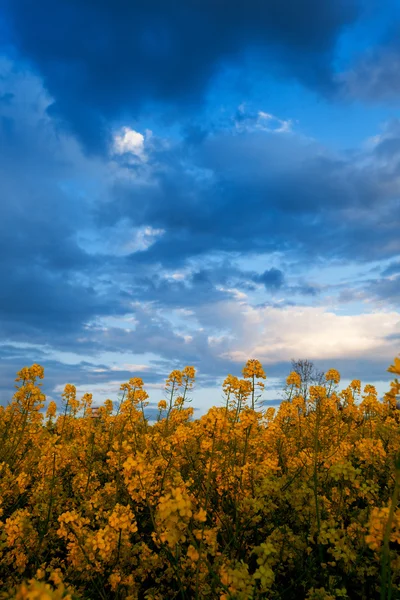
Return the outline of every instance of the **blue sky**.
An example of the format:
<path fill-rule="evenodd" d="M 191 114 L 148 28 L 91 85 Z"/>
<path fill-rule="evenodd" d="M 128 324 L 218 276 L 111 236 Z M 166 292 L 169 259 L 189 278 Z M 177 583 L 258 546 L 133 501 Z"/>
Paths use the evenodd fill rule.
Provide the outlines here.
<path fill-rule="evenodd" d="M 239 374 L 247 358 L 258 358 L 265 366 L 270 386 L 266 396 L 272 402 L 293 358 L 307 358 L 323 369 L 337 367 L 345 379 L 358 378 L 384 389 L 390 377 L 385 370 L 400 349 L 400 12 L 398 2 L 359 1 L 273 0 L 228 3 L 217 0 L 138 1 L 80 0 L 0 0 L 0 193 L 1 197 L 0 386 L 3 402 L 9 398 L 16 370 L 35 361 L 45 365 L 47 395 L 57 400 L 65 383 L 75 383 L 80 391 L 95 391 L 96 400 L 116 398 L 119 382 L 142 375 L 154 401 L 162 397 L 162 382 L 171 370 L 191 363 L 199 371 L 194 403 L 200 411 L 221 401 L 220 383 L 228 373 Z"/>

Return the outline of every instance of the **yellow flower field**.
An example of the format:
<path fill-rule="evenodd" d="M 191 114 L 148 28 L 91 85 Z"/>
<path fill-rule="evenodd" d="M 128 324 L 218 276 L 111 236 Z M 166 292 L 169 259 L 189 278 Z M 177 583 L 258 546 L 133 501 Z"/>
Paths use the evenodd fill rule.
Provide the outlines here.
<path fill-rule="evenodd" d="M 192 420 L 193 409 L 187 405 L 196 374 L 193 367 L 173 371 L 167 380 L 165 400 L 160 402 L 158 421 L 150 425 L 144 417 L 148 398 L 142 379 L 134 378 L 121 386 L 122 400 L 118 408 L 109 400 L 93 415 L 90 393 L 78 400 L 74 385 L 66 385 L 60 413 L 53 401 L 47 405 L 40 386 L 44 368 L 35 364 L 18 372 L 17 389 L 11 403 L 0 411 L 0 599 L 39 600 L 64 599 L 254 599 L 400 599 L 400 511 L 398 504 L 400 477 L 400 412 L 396 405 L 400 384 L 396 377 L 382 402 L 373 387 L 356 380 L 340 391 L 340 374 L 332 368 L 326 373 L 324 385 L 311 386 L 306 398 L 300 395 L 301 381 L 297 372 L 287 378 L 287 397 L 278 410 L 261 408 L 260 399 L 266 376 L 258 360 L 249 360 L 243 370 L 243 380 L 229 374 L 223 385 L 227 405 L 212 408 L 198 420 Z M 400 376 L 400 361 L 397 357 L 388 371 Z"/>

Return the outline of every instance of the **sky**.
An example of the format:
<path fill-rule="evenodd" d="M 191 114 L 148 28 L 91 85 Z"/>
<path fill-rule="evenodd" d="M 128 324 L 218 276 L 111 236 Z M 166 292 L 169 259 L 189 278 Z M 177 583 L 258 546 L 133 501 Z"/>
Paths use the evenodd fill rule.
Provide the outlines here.
<path fill-rule="evenodd" d="M 193 364 L 198 371 L 193 401 L 198 413 L 223 402 L 220 386 L 228 372 L 239 376 L 246 359 L 258 358 L 267 372 L 266 402 L 275 404 L 292 359 L 308 358 L 320 369 L 337 368 L 346 382 L 356 377 L 385 391 L 391 378 L 386 370 L 400 350 L 400 4 L 394 0 L 262 0 L 229 3 L 218 0 L 36 0 L 0 0 L 0 391 L 2 404 L 11 398 L 16 371 L 37 361 L 45 367 L 45 392 L 58 402 L 65 383 L 74 383 L 80 393 L 93 392 L 96 402 L 117 398 L 119 385 L 135 375 L 143 378 L 153 403 L 163 397 L 163 382 L 171 370 Z"/>

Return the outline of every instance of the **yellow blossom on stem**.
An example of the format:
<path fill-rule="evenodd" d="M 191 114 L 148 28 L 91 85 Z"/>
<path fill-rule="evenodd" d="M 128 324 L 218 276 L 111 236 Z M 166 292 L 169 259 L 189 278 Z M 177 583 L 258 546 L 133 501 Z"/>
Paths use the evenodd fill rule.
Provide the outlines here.
<path fill-rule="evenodd" d="M 293 371 L 289 374 L 289 375 L 286 380 L 287 385 L 293 385 L 298 388 L 300 388 L 301 384 L 301 376 L 297 373 Z"/>
<path fill-rule="evenodd" d="M 330 369 L 326 372 L 325 377 L 326 381 L 329 382 L 331 381 L 332 382 L 336 384 L 338 384 L 340 381 L 340 373 L 335 369 Z"/>
<path fill-rule="evenodd" d="M 395 357 L 394 360 L 394 364 L 389 366 L 391 367 L 387 368 L 388 372 L 394 373 L 400 375 L 400 357 Z"/>

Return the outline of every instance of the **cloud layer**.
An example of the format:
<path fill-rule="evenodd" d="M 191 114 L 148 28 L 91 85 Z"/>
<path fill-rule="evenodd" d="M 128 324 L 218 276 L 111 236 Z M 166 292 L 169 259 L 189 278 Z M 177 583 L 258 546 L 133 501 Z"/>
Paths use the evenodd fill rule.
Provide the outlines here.
<path fill-rule="evenodd" d="M 189 114 L 201 104 L 210 83 L 224 65 L 243 64 L 254 53 L 267 69 L 295 77 L 311 86 L 327 89 L 333 85 L 332 64 L 335 43 L 342 29 L 357 18 L 359 10 L 358 3 L 353 0 L 322 3 L 317 0 L 248 2 L 245 7 L 239 3 L 226 4 L 220 0 L 207 0 L 188 2 L 181 0 L 170 4 L 157 0 L 132 2 L 101 0 L 95 3 L 88 0 L 62 0 L 56 3 L 46 0 L 35 3 L 25 0 L 5 0 L 5 18 L 8 25 L 9 41 L 16 46 L 20 55 L 39 70 L 54 101 L 49 109 L 52 115 L 58 117 L 94 151 L 104 146 L 110 119 L 120 119 L 123 114 L 133 116 L 138 108 L 145 110 L 147 103 L 156 103 L 158 111 Z"/>
<path fill-rule="evenodd" d="M 66 380 L 96 385 L 105 392 L 117 377 L 130 378 L 133 370 L 142 372 L 151 385 L 158 386 L 170 369 L 195 364 L 201 385 L 209 388 L 251 356 L 266 362 L 271 377 L 283 377 L 292 358 L 310 358 L 325 368 L 339 364 L 346 376 L 381 378 L 397 349 L 400 332 L 400 187 L 400 122 L 389 112 L 382 113 L 382 125 L 359 142 L 346 140 L 339 149 L 323 139 L 324 125 L 315 116 L 318 135 L 305 131 L 294 117 L 269 109 L 269 94 L 278 80 L 338 106 L 355 98 L 365 103 L 365 123 L 373 102 L 384 102 L 386 97 L 362 86 L 362 69 L 379 70 L 378 89 L 392 86 L 390 105 L 398 97 L 391 73 L 382 67 L 389 51 L 397 57 L 397 44 L 389 37 L 340 71 L 336 53 L 344 34 L 362 18 L 355 2 L 320 3 L 315 1 L 247 3 L 246 10 L 216 2 L 176 3 L 167 10 L 162 3 L 130 3 L 86 2 L 35 3 L 16 0 L 2 3 L 2 25 L 8 45 L 0 59 L 0 183 L 3 211 L 0 223 L 0 320 L 3 390 L 9 389 L 14 371 L 29 362 L 42 361 L 49 370 L 48 390 L 55 395 Z M 256 109 L 247 98 L 232 107 L 232 94 L 208 96 L 226 68 L 240 74 L 256 65 L 269 87 Z M 293 111 L 303 99 L 292 94 Z"/>

